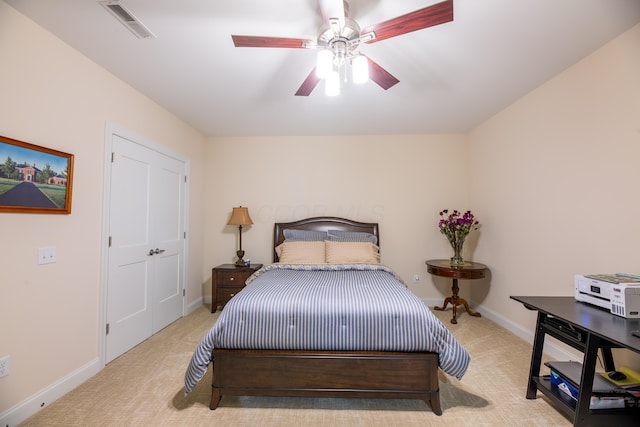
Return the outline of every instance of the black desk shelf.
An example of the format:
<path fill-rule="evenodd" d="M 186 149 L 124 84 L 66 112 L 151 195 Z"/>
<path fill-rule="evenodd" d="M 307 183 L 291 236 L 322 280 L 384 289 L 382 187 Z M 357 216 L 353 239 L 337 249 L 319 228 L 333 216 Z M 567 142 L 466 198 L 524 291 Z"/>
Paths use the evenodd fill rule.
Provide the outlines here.
<path fill-rule="evenodd" d="M 536 383 L 537 389 L 540 391 L 553 402 L 557 405 L 557 407 L 565 413 L 570 419 L 574 415 L 576 407 L 576 402 L 571 402 L 561 396 L 559 391 L 551 385 L 550 376 L 546 375 L 546 376 L 533 377 L 533 381 Z"/>
<path fill-rule="evenodd" d="M 603 409 L 593 410 L 589 409 L 598 350 L 602 352 L 605 371 L 615 370 L 611 348 L 625 348 L 640 353 L 640 339 L 632 336 L 630 331 L 640 329 L 640 319 L 626 319 L 613 315 L 605 310 L 576 301 L 571 297 L 544 297 L 512 296 L 511 298 L 521 303 L 528 309 L 538 312 L 527 391 L 526 395 L 527 399 L 536 399 L 537 390 L 541 392 L 564 413 L 573 420 L 574 426 L 637 426 L 640 420 L 640 412 L 639 408 L 627 409 Z M 541 376 L 540 371 L 545 335 L 551 336 L 583 353 L 582 374 L 580 380 L 580 389 L 577 402 L 565 399 L 556 388 L 552 387 L 549 376 Z"/>

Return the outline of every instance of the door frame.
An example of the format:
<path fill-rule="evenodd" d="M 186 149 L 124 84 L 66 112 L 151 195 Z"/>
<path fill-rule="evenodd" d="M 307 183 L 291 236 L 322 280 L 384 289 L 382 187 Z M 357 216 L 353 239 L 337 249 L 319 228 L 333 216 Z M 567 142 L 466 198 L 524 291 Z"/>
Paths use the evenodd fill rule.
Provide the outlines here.
<path fill-rule="evenodd" d="M 101 242 L 101 266 L 100 289 L 99 318 L 99 354 L 101 367 L 106 366 L 106 339 L 108 282 L 110 206 L 111 194 L 111 157 L 113 136 L 116 135 L 152 150 L 185 163 L 185 177 L 189 176 L 190 168 L 190 160 L 182 155 L 108 122 L 105 123 L 103 181 L 102 231 Z M 186 236 L 183 240 L 183 260 L 182 282 L 183 286 L 182 317 L 187 313 L 186 298 L 189 258 L 187 241 L 189 236 L 189 192 L 190 182 L 187 177 L 184 189 L 183 228 Z"/>

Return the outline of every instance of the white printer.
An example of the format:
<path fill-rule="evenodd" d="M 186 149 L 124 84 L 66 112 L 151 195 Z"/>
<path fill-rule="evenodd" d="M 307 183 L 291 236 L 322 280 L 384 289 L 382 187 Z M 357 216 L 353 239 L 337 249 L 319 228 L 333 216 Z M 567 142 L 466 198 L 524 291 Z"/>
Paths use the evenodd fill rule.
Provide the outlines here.
<path fill-rule="evenodd" d="M 611 274 L 577 275 L 574 278 L 574 296 L 576 300 L 589 303 L 607 309 L 612 313 L 625 318 L 640 318 L 640 276 L 616 273 L 618 274 Z"/>
<path fill-rule="evenodd" d="M 610 309 L 611 313 L 627 318 L 640 318 L 640 284 L 635 284 L 622 283 L 618 284 L 612 284 L 610 289 L 611 307 Z"/>

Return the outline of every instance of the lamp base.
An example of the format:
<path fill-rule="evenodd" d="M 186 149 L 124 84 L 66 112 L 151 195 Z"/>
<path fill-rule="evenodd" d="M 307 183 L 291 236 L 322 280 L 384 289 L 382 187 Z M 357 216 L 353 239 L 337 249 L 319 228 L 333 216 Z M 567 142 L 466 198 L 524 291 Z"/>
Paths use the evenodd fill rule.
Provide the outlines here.
<path fill-rule="evenodd" d="M 246 252 L 242 250 L 238 250 L 236 254 L 238 258 L 239 259 L 235 262 L 235 266 L 238 267 L 245 267 L 246 265 L 245 260 L 244 262 L 243 257 L 245 253 Z"/>

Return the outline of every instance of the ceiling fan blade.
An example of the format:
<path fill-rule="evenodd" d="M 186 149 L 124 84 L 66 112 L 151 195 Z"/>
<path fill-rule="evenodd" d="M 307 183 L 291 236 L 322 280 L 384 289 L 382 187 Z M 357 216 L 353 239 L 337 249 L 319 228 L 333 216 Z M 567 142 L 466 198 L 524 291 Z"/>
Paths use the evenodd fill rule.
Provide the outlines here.
<path fill-rule="evenodd" d="M 307 39 L 293 38 L 273 37 L 257 36 L 231 35 L 235 46 L 236 47 L 285 48 L 306 48 L 305 44 L 315 44 L 314 40 Z"/>
<path fill-rule="evenodd" d="M 399 80 L 379 65 L 374 61 L 367 57 L 369 64 L 369 69 L 370 79 L 372 80 L 385 90 L 390 88 L 399 82 Z"/>
<path fill-rule="evenodd" d="M 309 96 L 319 82 L 320 78 L 316 75 L 316 68 L 314 67 L 310 74 L 307 77 L 298 90 L 295 94 L 295 96 Z"/>
<path fill-rule="evenodd" d="M 344 4 L 343 0 L 319 0 L 319 5 L 321 12 L 323 20 L 323 24 L 328 25 L 330 24 L 329 19 L 332 18 L 338 18 L 340 22 L 340 27 L 343 27 L 345 23 L 345 15 Z"/>
<path fill-rule="evenodd" d="M 370 44 L 376 42 L 400 35 L 437 25 L 448 22 L 453 21 L 453 0 L 447 0 L 409 13 L 369 27 L 360 32 L 364 34 L 371 32 L 375 32 L 375 39 L 365 42 Z"/>

